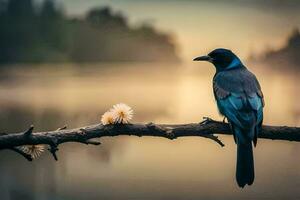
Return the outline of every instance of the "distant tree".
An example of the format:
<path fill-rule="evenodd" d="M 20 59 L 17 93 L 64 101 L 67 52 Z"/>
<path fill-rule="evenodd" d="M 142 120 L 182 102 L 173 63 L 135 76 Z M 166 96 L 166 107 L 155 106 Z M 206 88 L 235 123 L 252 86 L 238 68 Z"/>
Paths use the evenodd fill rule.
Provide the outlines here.
<path fill-rule="evenodd" d="M 300 34 L 299 29 L 295 28 L 292 32 L 289 38 L 288 37 L 287 45 L 290 49 L 299 50 L 300 46 Z"/>
<path fill-rule="evenodd" d="M 55 0 L 44 0 L 43 4 L 42 4 L 40 16 L 43 19 L 51 20 L 60 19 L 63 17 L 63 14 L 61 10 L 60 10 L 56 7 Z"/>
<path fill-rule="evenodd" d="M 273 70 L 274 68 L 281 69 L 285 69 L 286 71 L 291 70 L 300 70 L 300 64 L 299 66 L 300 60 L 300 33 L 298 29 L 294 29 L 288 38 L 286 44 L 281 48 L 277 50 L 272 50 L 270 49 L 265 51 L 264 55 L 262 55 L 260 59 L 257 59 L 260 61 L 267 64 L 268 66 L 272 66 Z"/>
<path fill-rule="evenodd" d="M 150 25 L 144 25 L 138 28 L 132 28 L 127 21 L 126 17 L 120 13 L 113 12 L 109 7 L 91 9 L 83 19 L 71 19 L 64 15 L 63 10 L 59 8 L 54 0 L 43 0 L 38 10 L 35 6 L 34 0 L 0 0 L 0 63 L 29 62 L 51 62 L 63 61 L 86 62 L 113 61 L 178 61 L 175 50 L 175 46 L 170 35 L 160 33 Z"/>
<path fill-rule="evenodd" d="M 68 43 L 67 34 L 66 21 L 62 11 L 56 5 L 54 0 L 45 0 L 42 5 L 41 10 L 39 16 L 39 31 L 42 39 L 42 43 L 47 50 L 45 52 L 46 54 L 44 59 L 51 61 L 52 60 L 58 60 L 63 59 L 57 57 L 67 50 Z"/>
<path fill-rule="evenodd" d="M 37 43 L 37 29 L 36 17 L 33 4 L 31 0 L 11 0 L 7 2 L 7 7 L 2 16 L 1 23 L 0 32 L 0 47 L 1 51 L 0 56 L 0 61 L 11 62 L 17 62 L 30 60 L 30 49 L 33 49 Z"/>
<path fill-rule="evenodd" d="M 116 27 L 127 27 L 127 21 L 125 17 L 121 14 L 119 13 L 114 15 L 109 7 L 105 7 L 103 8 L 96 8 L 89 11 L 86 18 L 88 22 L 90 22 L 95 25 L 104 26 L 111 26 L 111 28 Z"/>
<path fill-rule="evenodd" d="M 9 2 L 8 0 L 7 12 L 9 16 L 11 16 L 16 19 L 19 18 L 31 18 L 35 16 L 34 8 L 33 5 L 32 0 L 10 0 Z"/>
<path fill-rule="evenodd" d="M 4 12 L 5 12 L 7 5 L 7 1 L 3 0 L 0 0 L 0 17 L 3 13 Z"/>

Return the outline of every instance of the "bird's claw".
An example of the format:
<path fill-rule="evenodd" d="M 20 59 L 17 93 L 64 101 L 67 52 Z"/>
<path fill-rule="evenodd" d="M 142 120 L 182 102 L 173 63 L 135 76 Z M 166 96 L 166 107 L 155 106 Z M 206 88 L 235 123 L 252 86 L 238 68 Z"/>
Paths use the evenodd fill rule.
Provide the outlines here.
<path fill-rule="evenodd" d="M 203 117 L 203 121 L 200 122 L 201 125 L 204 125 L 209 123 L 210 122 L 214 121 L 214 120 L 208 117 Z"/>
<path fill-rule="evenodd" d="M 224 117 L 222 121 L 224 123 L 226 123 L 226 117 Z"/>

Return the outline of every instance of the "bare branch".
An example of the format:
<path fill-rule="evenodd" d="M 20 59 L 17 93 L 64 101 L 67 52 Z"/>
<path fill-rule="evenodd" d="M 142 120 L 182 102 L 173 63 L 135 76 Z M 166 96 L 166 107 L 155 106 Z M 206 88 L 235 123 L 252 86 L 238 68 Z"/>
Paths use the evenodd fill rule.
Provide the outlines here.
<path fill-rule="evenodd" d="M 57 157 L 56 153 L 60 144 L 68 142 L 76 142 L 86 144 L 98 145 L 101 143 L 90 139 L 111 136 L 128 135 L 132 135 L 141 137 L 144 136 L 163 137 L 169 139 L 175 139 L 179 137 L 196 136 L 203 137 L 214 141 L 221 146 L 225 145 L 221 142 L 215 134 L 232 135 L 230 127 L 228 123 L 221 122 L 206 118 L 203 122 L 199 123 L 183 124 L 156 124 L 152 123 L 144 124 L 116 124 L 103 126 L 102 124 L 98 124 L 85 127 L 81 127 L 76 129 L 59 129 L 55 131 L 42 132 L 32 133 L 33 127 L 32 125 L 27 131 L 19 133 L 4 134 L 0 135 L 0 149 L 12 149 L 19 153 L 18 150 L 13 149 L 18 146 L 27 145 L 46 144 L 50 146 L 49 150 L 56 161 Z M 261 133 L 259 134 L 259 138 L 300 142 L 300 127 L 274 126 L 263 126 Z"/>

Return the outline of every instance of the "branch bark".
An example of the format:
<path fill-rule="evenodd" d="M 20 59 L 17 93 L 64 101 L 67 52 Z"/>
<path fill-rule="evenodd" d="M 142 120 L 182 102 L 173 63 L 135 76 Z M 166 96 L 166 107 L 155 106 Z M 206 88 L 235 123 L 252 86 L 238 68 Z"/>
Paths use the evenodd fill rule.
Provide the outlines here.
<path fill-rule="evenodd" d="M 147 136 L 162 137 L 170 139 L 175 139 L 179 137 L 196 136 L 207 138 L 217 142 L 220 146 L 224 146 L 224 145 L 215 134 L 232 135 L 230 127 L 228 123 L 220 122 L 208 118 L 201 123 L 179 124 L 155 124 L 151 123 L 145 124 L 117 124 L 104 126 L 99 124 L 73 129 L 66 129 L 66 127 L 60 128 L 54 131 L 42 132 L 33 133 L 33 126 L 24 132 L 18 133 L 2 134 L 0 137 L 0 150 L 5 149 L 10 149 L 15 151 L 15 147 L 24 145 L 45 144 L 49 145 L 49 149 L 56 161 L 57 159 L 56 152 L 60 144 L 68 142 L 77 142 L 85 144 L 99 145 L 101 143 L 90 139 L 110 136 L 129 135 L 140 136 Z M 264 125 L 260 134 L 259 133 L 259 138 L 278 140 L 283 140 L 300 142 L 300 127 L 274 126 L 270 126 Z"/>

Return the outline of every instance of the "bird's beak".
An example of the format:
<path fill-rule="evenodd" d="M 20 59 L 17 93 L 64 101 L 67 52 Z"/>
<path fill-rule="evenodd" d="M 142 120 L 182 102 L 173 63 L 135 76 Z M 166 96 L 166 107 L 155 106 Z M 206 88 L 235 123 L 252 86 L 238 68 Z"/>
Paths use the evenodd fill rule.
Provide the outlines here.
<path fill-rule="evenodd" d="M 197 57 L 192 60 L 194 61 L 205 61 L 212 62 L 212 58 L 209 56 L 199 56 L 201 57 Z"/>

